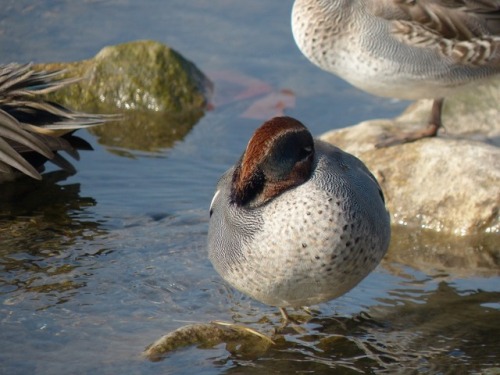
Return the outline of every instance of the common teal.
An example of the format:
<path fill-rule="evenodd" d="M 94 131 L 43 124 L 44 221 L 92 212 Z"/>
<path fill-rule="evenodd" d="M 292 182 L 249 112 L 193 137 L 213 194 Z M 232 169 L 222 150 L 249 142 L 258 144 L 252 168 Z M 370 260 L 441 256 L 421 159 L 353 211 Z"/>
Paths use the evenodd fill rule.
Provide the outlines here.
<path fill-rule="evenodd" d="M 92 126 L 117 118 L 116 116 L 95 115 L 72 111 L 57 104 L 46 100 L 42 95 L 57 90 L 78 80 L 58 78 L 62 71 L 35 71 L 30 64 L 21 65 L 17 64 L 0 65 L 0 183 L 14 179 L 24 174 L 36 179 L 41 179 L 44 163 L 48 160 L 71 173 L 75 173 L 74 167 L 57 151 L 65 151 L 78 160 L 78 149 L 93 149 L 86 141 L 72 134 L 75 130 Z"/>
<path fill-rule="evenodd" d="M 289 117 L 276 117 L 266 122 L 256 130 L 240 160 L 220 178 L 211 204 L 208 240 L 209 257 L 217 272 L 231 285 L 242 292 L 266 304 L 279 307 L 286 319 L 286 307 L 310 306 L 339 297 L 354 287 L 378 265 L 388 248 L 390 237 L 390 218 L 385 206 L 382 191 L 374 176 L 360 160 L 332 145 L 313 138 L 308 130 L 301 122 Z"/>
<path fill-rule="evenodd" d="M 500 73 L 500 0 L 295 0 L 292 12 L 292 29 L 295 40 L 302 53 L 312 62 L 321 68 L 339 76 L 354 86 L 375 95 L 412 100 L 427 98 L 434 99 L 433 106 L 427 128 L 414 132 L 401 134 L 381 142 L 378 146 L 385 146 L 412 141 L 428 136 L 435 136 L 441 125 L 441 114 L 444 98 L 458 89 Z"/>

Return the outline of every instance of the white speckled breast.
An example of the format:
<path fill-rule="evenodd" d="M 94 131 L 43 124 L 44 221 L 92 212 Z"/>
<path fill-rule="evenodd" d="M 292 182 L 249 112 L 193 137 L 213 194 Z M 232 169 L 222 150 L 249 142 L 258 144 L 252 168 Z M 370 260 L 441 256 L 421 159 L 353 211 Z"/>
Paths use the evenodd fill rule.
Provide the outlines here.
<path fill-rule="evenodd" d="M 286 191 L 262 206 L 254 208 L 239 207 L 230 203 L 229 194 L 233 169 L 228 170 L 218 183 L 216 195 L 212 203 L 209 230 L 209 257 L 216 269 L 226 281 L 239 290 L 266 304 L 281 307 L 294 306 L 305 306 L 324 302 L 344 294 L 356 285 L 376 267 L 386 252 L 390 237 L 390 220 L 377 182 L 361 161 L 335 147 L 320 141 L 315 141 L 315 155 L 313 172 L 309 180 L 302 184 Z"/>

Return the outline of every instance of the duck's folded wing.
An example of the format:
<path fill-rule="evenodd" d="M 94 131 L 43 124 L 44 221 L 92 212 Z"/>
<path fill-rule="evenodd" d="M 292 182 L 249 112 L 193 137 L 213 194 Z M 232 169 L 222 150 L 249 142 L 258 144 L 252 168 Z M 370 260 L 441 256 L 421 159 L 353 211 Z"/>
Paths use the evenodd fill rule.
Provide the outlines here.
<path fill-rule="evenodd" d="M 39 172 L 46 161 L 50 160 L 67 171 L 74 173 L 74 167 L 60 155 L 56 151 L 66 151 L 69 155 L 78 160 L 79 156 L 77 149 L 92 149 L 88 143 L 72 134 L 77 129 L 86 128 L 107 122 L 121 119 L 121 116 L 111 115 L 89 114 L 71 110 L 49 100 L 42 95 L 59 89 L 81 79 L 60 77 L 62 70 L 49 71 L 34 71 L 31 64 L 20 65 L 16 64 L 0 65 L 0 172 L 10 173 L 12 167 L 34 178 L 41 179 Z"/>
<path fill-rule="evenodd" d="M 368 9 L 376 16 L 393 21 L 405 21 L 414 26 L 417 33 L 421 30 L 427 30 L 447 39 L 453 39 L 465 41 L 474 38 L 480 38 L 486 36 L 500 36 L 500 1 L 496 0 L 376 0 L 367 2 Z"/>
<path fill-rule="evenodd" d="M 388 21 L 391 26 L 392 36 L 400 42 L 416 47 L 438 50 L 444 56 L 451 58 L 458 64 L 500 66 L 500 1 L 496 0 L 376 0 L 367 3 L 373 14 Z"/>

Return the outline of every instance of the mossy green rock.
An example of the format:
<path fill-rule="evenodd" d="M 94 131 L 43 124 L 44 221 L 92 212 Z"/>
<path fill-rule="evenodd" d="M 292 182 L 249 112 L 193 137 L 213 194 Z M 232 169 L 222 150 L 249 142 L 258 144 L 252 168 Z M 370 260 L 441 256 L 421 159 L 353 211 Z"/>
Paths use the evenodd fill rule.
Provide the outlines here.
<path fill-rule="evenodd" d="M 136 41 L 113 46 L 104 47 L 93 59 L 77 62 L 40 64 L 35 67 L 41 70 L 64 70 L 62 77 L 82 77 L 79 81 L 47 95 L 48 99 L 76 110 L 103 113 L 121 113 L 122 120 L 91 128 L 90 132 L 98 137 L 99 143 L 108 146 L 110 150 L 123 156 L 130 156 L 130 150 L 154 152 L 171 147 L 175 142 L 185 136 L 204 114 L 212 92 L 212 83 L 194 64 L 169 47 L 155 41 Z"/>
<path fill-rule="evenodd" d="M 121 110 L 141 110 L 175 112 L 204 109 L 208 102 L 212 89 L 212 83 L 197 67 L 174 50 L 160 43 L 153 41 L 136 41 L 113 46 L 109 46 L 102 49 L 94 58 L 78 62 L 41 64 L 36 67 L 43 70 L 66 69 L 66 77 L 82 77 L 81 81 L 50 95 L 50 99 L 74 109 L 103 112 L 117 112 Z"/>

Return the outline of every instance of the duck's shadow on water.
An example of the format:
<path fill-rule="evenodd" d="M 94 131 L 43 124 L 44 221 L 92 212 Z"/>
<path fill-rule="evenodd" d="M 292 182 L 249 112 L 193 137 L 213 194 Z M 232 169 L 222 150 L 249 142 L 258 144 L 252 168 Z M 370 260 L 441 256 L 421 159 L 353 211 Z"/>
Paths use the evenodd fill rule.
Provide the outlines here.
<path fill-rule="evenodd" d="M 262 315 L 258 321 L 248 324 L 249 327 L 267 335 L 272 342 L 245 330 L 239 322 L 235 329 L 209 323 L 188 325 L 168 334 L 147 348 L 144 355 L 152 361 L 168 360 L 191 350 L 224 348 L 224 354 L 214 358 L 214 366 L 228 367 L 226 373 L 293 373 L 311 370 L 317 373 L 420 373 L 425 370 L 434 373 L 447 373 L 451 368 L 459 373 L 490 368 L 500 356 L 500 347 L 494 343 L 500 335 L 498 324 L 500 313 L 497 305 L 500 298 L 500 292 L 490 292 L 478 291 L 462 293 L 443 281 L 436 290 L 426 293 L 416 298 L 414 293 L 397 290 L 398 298 L 386 300 L 353 317 L 328 317 L 322 314 L 314 316 L 299 326 L 290 325 L 276 333 L 274 329 L 279 326 L 279 313 L 271 317 L 272 321 Z"/>

